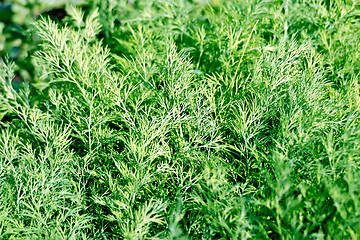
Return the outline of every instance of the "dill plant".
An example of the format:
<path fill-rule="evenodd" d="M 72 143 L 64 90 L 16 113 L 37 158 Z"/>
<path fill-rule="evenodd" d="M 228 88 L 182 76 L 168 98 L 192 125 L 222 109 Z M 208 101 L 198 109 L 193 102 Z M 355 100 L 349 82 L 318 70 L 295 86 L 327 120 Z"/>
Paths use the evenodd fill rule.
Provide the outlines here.
<path fill-rule="evenodd" d="M 66 9 L 68 16 L 61 22 L 57 23 L 45 17 L 37 21 L 32 31 L 39 41 L 38 50 L 31 57 L 34 67 L 33 82 L 26 83 L 18 90 L 13 89 L 14 64 L 5 59 L 1 61 L 0 90 L 1 126 L 0 143 L 0 237 L 6 239 L 26 238 L 35 239 L 337 239 L 343 238 L 356 239 L 360 236 L 359 179 L 359 63 L 359 19 L 360 5 L 355 1 L 174 1 L 170 0 L 148 1 L 92 0 L 84 9 L 70 5 Z"/>

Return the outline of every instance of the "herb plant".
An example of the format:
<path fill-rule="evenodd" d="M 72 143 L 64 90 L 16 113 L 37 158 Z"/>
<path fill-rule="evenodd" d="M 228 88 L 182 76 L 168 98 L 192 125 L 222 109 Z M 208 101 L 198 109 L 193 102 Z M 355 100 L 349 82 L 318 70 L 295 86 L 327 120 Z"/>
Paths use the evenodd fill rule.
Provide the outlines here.
<path fill-rule="evenodd" d="M 0 238 L 9 239 L 296 239 L 360 239 L 360 98 L 359 94 L 360 4 L 355 0 L 336 1 L 304 0 L 238 0 L 224 1 L 148 0 L 136 1 L 114 0 L 92 0 L 80 8 L 69 4 L 66 8 L 67 15 L 60 23 L 43 16 L 37 21 L 32 32 L 40 40 L 36 51 L 30 56 L 34 69 L 31 82 L 24 82 L 20 89 L 13 88 L 14 64 L 4 57 L 0 64 Z"/>

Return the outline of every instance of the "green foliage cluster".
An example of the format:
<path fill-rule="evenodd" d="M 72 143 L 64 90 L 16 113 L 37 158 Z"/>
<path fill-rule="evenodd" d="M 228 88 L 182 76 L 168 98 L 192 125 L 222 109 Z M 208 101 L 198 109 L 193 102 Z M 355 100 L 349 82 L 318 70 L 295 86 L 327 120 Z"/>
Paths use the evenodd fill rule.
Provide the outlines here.
<path fill-rule="evenodd" d="M 14 69 L 17 75 L 17 78 L 25 79 L 28 81 L 32 79 L 32 73 L 34 68 L 31 62 L 31 56 L 37 49 L 38 39 L 32 35 L 32 25 L 40 15 L 50 15 L 55 20 L 60 20 L 65 13 L 63 10 L 66 4 L 71 4 L 78 5 L 83 4 L 83 0 L 6 0 L 0 1 L 0 56 L 3 57 L 7 55 L 15 62 Z M 18 80 L 15 84 L 15 88 L 19 88 L 21 84 Z"/>
<path fill-rule="evenodd" d="M 287 239 L 360 239 L 360 97 L 359 93 L 360 45 L 360 3 L 356 0 L 235 0 L 227 1 L 191 0 L 147 0 L 137 1 L 113 0 L 92 0 L 82 9 L 69 4 L 66 9 L 68 15 L 60 24 L 45 17 L 36 22 L 34 31 L 41 43 L 31 58 L 34 68 L 32 82 L 25 82 L 20 90 L 13 89 L 14 64 L 3 58 L 0 68 L 0 125 L 0 238 L 9 239 Z"/>

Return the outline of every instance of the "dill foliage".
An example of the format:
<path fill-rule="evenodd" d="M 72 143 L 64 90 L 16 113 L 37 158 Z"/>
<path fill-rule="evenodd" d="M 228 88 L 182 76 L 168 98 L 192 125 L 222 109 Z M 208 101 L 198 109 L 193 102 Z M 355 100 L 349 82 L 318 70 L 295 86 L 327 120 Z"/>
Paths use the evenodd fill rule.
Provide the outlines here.
<path fill-rule="evenodd" d="M 356 0 L 333 1 L 307 0 L 236 0 L 224 1 L 146 0 L 136 1 L 114 0 L 92 0 L 82 5 L 66 7 L 67 16 L 59 22 L 46 17 L 40 18 L 30 30 L 37 44 L 36 51 L 29 53 L 34 69 L 30 81 L 24 81 L 19 89 L 14 87 L 13 80 L 15 73 L 14 63 L 4 58 L 0 65 L 0 239 L 360 239 L 360 97 L 359 93 L 360 45 L 360 3 Z"/>

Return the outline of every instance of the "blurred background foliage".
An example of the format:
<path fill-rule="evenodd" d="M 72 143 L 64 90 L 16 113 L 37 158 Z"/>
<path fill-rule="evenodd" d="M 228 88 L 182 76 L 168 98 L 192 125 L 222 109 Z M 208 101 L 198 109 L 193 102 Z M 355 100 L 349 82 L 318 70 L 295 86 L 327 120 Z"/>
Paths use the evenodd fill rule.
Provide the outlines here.
<path fill-rule="evenodd" d="M 35 74 L 34 64 L 30 56 L 39 49 L 38 44 L 38 39 L 36 35 L 36 31 L 33 27 L 34 22 L 42 17 L 49 17 L 60 24 L 61 22 L 66 23 L 68 14 L 65 7 L 71 5 L 77 6 L 82 8 L 84 12 L 88 12 L 96 8 L 100 8 L 100 18 L 102 25 L 102 33 L 100 37 L 105 39 L 105 43 L 113 47 L 115 52 L 121 51 L 126 53 L 126 47 L 116 46 L 119 42 L 119 35 L 123 35 L 118 31 L 124 29 L 124 24 L 120 24 L 122 19 L 135 19 L 146 13 L 144 8 L 152 5 L 155 1 L 114 0 L 92 0 L 88 1 L 82 0 L 4 0 L 0 2 L 0 58 L 9 58 L 15 63 L 14 67 L 16 74 L 14 78 L 13 84 L 16 89 L 19 89 L 24 81 L 32 82 Z M 211 4 L 215 6 L 220 4 L 222 0 L 213 0 L 209 1 L 195 0 L 194 2 L 200 5 Z M 34 83 L 38 82 L 36 78 Z"/>
<path fill-rule="evenodd" d="M 66 16 L 65 6 L 68 4 L 79 5 L 84 4 L 84 0 L 6 0 L 0 2 L 0 56 L 3 57 L 7 56 L 13 61 L 15 62 L 15 68 L 17 75 L 14 82 L 16 88 L 19 83 L 24 80 L 30 81 L 32 79 L 34 68 L 29 55 L 37 50 L 37 41 L 36 37 L 33 33 L 32 28 L 33 23 L 41 16 L 50 16 L 53 20 L 60 21 Z"/>

